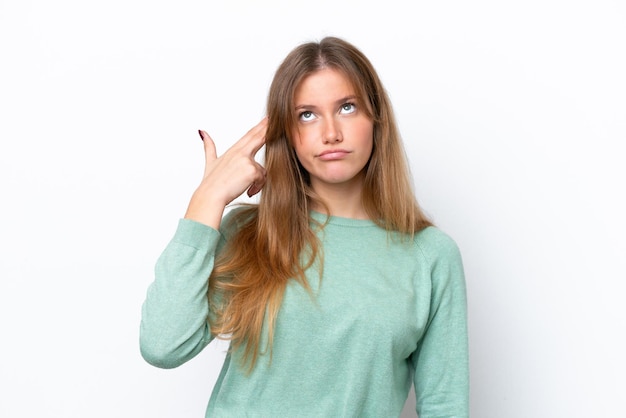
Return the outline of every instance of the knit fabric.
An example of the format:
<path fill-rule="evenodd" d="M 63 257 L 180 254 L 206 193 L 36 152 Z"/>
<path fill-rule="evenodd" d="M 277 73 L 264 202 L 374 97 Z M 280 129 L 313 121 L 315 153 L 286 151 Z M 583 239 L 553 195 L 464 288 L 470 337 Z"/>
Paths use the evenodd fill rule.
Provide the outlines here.
<path fill-rule="evenodd" d="M 287 286 L 276 324 L 271 362 L 269 353 L 260 356 L 251 374 L 239 367 L 241 351 L 228 354 L 208 405 L 205 417 L 256 417 L 271 418 L 290 417 L 398 417 L 403 409 L 411 384 L 415 385 L 418 417 L 468 417 L 468 355 L 465 283 L 461 257 L 456 243 L 438 228 L 429 227 L 409 239 L 383 230 L 371 221 L 330 217 L 324 228 L 318 231 L 323 250 L 323 277 L 315 266 L 306 273 L 312 294 L 294 281 Z M 214 257 L 232 231 L 218 231 L 197 222 L 181 219 L 174 236 L 156 263 L 154 282 L 150 285 L 142 310 L 140 345 L 145 360 L 158 367 L 174 368 L 193 358 L 213 339 L 208 327 L 207 279 L 213 268 Z M 323 222 L 327 216 L 312 212 L 313 217 Z"/>

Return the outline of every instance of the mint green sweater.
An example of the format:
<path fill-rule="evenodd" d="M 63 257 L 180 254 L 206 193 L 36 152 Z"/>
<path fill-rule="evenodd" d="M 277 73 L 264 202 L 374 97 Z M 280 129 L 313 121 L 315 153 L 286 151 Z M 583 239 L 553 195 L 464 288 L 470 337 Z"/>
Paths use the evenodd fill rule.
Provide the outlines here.
<path fill-rule="evenodd" d="M 461 258 L 455 242 L 434 226 L 424 229 L 411 241 L 398 240 L 370 221 L 332 217 L 319 236 L 323 246 L 324 264 L 322 281 L 317 271 L 307 272 L 314 298 L 295 281 L 288 285 L 276 324 L 272 362 L 267 354 L 260 356 L 252 373 L 248 375 L 239 366 L 240 351 L 228 355 L 207 407 L 206 417 L 261 417 L 265 418 L 296 417 L 397 417 L 401 413 L 411 385 L 415 385 L 417 412 L 420 418 L 468 416 L 468 356 L 465 283 Z M 156 263 L 154 282 L 149 287 L 142 311 L 140 346 L 143 357 L 151 364 L 164 368 L 177 367 L 197 355 L 213 338 L 208 329 L 207 277 L 211 274 L 215 255 L 229 234 L 189 220 L 181 219 L 174 236 Z M 313 213 L 319 221 L 326 217 Z"/>

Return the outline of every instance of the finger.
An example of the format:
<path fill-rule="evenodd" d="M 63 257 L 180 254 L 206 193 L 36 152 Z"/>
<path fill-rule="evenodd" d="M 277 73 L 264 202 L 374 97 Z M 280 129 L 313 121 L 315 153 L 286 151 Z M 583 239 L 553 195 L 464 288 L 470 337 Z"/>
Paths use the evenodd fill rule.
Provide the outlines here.
<path fill-rule="evenodd" d="M 200 136 L 203 141 L 204 145 L 205 154 L 208 159 L 209 157 L 211 161 L 217 158 L 216 148 L 214 142 L 210 136 L 206 131 L 201 130 L 197 131 L 199 132 Z"/>
<path fill-rule="evenodd" d="M 259 187 L 255 184 L 257 183 L 253 183 L 248 189 L 246 193 L 247 193 L 248 197 L 251 197 L 255 195 L 261 191 L 261 187 Z"/>
<path fill-rule="evenodd" d="M 266 182 L 266 171 L 264 167 L 258 165 L 259 169 L 258 174 L 251 186 L 247 189 L 247 194 L 250 198 L 262 190 Z"/>
<path fill-rule="evenodd" d="M 265 137 L 267 129 L 267 117 L 265 117 L 255 126 L 247 132 L 241 140 L 241 144 L 243 148 L 247 154 L 253 157 L 262 147 L 265 143 Z"/>
<path fill-rule="evenodd" d="M 204 145 L 205 159 L 205 174 L 206 176 L 207 166 L 217 158 L 217 154 L 216 149 L 214 142 L 210 136 L 206 131 L 200 130 L 199 129 L 199 133 Z"/>

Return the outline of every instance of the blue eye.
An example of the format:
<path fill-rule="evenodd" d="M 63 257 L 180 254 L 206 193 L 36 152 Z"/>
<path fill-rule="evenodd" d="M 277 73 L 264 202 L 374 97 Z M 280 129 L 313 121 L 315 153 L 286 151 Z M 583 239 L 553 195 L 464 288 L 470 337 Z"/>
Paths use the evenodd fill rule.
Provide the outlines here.
<path fill-rule="evenodd" d="M 341 109 L 340 110 L 341 113 L 348 113 L 346 114 L 352 113 L 356 111 L 356 107 L 354 103 L 352 103 L 348 102 L 341 105 Z"/>
<path fill-rule="evenodd" d="M 303 121 L 308 121 L 313 119 L 314 115 L 311 111 L 304 111 L 299 114 L 299 119 Z"/>

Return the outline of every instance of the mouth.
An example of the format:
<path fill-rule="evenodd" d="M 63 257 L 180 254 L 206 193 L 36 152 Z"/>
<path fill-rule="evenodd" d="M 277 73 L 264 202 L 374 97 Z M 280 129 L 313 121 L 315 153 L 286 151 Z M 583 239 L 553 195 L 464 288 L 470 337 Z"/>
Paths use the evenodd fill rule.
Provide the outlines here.
<path fill-rule="evenodd" d="M 351 152 L 343 149 L 329 149 L 331 150 L 326 150 L 321 153 L 317 156 L 320 160 L 327 161 L 329 161 L 341 159 L 345 158 Z"/>

